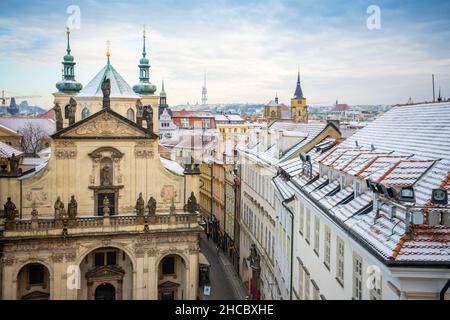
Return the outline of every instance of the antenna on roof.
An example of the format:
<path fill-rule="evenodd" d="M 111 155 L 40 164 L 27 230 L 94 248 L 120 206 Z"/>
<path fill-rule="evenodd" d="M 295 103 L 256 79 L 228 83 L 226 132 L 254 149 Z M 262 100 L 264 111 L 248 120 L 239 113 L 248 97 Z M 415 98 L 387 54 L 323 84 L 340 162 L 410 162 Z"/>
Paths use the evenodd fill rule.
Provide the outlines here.
<path fill-rule="evenodd" d="M 435 96 L 435 78 L 433 73 L 432 76 L 432 82 L 433 98 L 433 102 L 434 102 L 436 101 Z"/>

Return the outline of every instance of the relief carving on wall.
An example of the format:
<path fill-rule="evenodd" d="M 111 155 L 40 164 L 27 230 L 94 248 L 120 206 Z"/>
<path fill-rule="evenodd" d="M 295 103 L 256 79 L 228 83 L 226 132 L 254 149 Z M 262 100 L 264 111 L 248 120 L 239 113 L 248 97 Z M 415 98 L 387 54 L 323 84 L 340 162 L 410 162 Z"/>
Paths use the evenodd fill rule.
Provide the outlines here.
<path fill-rule="evenodd" d="M 135 147 L 135 157 L 138 158 L 151 159 L 153 158 L 155 153 L 153 149 L 153 145 L 152 141 L 144 140 L 140 141 L 137 141 Z"/>
<path fill-rule="evenodd" d="M 3 264 L 7 266 L 10 266 L 14 264 L 16 259 L 15 260 L 14 256 L 7 256 L 3 258 Z"/>
<path fill-rule="evenodd" d="M 136 149 L 135 152 L 136 159 L 137 158 L 152 159 L 154 157 L 154 153 L 152 149 Z"/>
<path fill-rule="evenodd" d="M 56 140 L 55 143 L 55 155 L 57 159 L 72 159 L 76 158 L 77 154 L 76 144 L 72 141 L 64 140 Z"/>
<path fill-rule="evenodd" d="M 117 119 L 108 113 L 104 113 L 99 117 L 84 125 L 76 129 L 75 132 L 78 135 L 83 136 L 90 135 L 99 136 L 97 135 L 106 136 L 116 136 L 120 135 L 125 136 L 143 136 L 142 132 L 139 132 L 133 128 L 129 125 Z"/>
<path fill-rule="evenodd" d="M 162 199 L 163 202 L 170 203 L 171 203 L 173 198 L 174 199 L 177 201 L 177 198 L 178 194 L 173 185 L 166 185 L 162 187 L 160 195 Z"/>
<path fill-rule="evenodd" d="M 48 193 L 44 191 L 44 187 L 39 187 L 37 188 L 33 188 L 25 194 L 25 198 L 27 202 L 26 206 L 27 205 L 34 203 L 35 205 L 40 206 L 50 205 L 48 201 Z"/>
<path fill-rule="evenodd" d="M 77 155 L 77 150 L 75 149 L 56 149 L 55 152 L 56 158 L 59 159 L 75 159 Z"/>

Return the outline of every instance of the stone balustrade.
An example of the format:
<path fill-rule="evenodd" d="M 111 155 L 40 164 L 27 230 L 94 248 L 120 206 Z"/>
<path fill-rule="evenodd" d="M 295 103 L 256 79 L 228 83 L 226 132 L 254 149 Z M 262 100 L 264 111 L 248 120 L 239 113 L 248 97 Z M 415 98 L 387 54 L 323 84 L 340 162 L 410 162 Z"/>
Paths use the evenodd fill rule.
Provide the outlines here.
<path fill-rule="evenodd" d="M 56 218 L 37 218 L 9 221 L 5 221 L 4 236 L 7 237 L 31 235 L 35 236 L 40 234 L 45 235 L 57 235 L 64 231 L 65 234 L 77 234 L 103 232 L 116 232 L 120 231 L 135 232 L 148 232 L 154 230 L 172 229 L 181 228 L 198 228 L 199 213 L 180 213 L 173 214 L 160 214 L 143 216 L 131 215 L 96 216 L 78 217 L 74 219 L 64 218 L 60 219 Z"/>

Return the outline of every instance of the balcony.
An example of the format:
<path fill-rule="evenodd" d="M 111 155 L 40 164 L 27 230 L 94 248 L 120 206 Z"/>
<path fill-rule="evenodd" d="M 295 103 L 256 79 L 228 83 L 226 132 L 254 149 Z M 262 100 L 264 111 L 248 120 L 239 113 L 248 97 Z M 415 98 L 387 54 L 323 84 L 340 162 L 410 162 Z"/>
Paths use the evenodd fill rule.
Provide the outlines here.
<path fill-rule="evenodd" d="M 137 216 L 136 214 L 108 216 L 85 216 L 72 219 L 68 218 L 57 219 L 48 217 L 17 220 L 4 222 L 3 238 L 37 237 L 58 236 L 86 235 L 112 233 L 145 233 L 182 230 L 196 231 L 200 229 L 198 222 L 199 214 L 195 213 L 177 212 L 173 214 L 165 213 L 159 213 L 155 215 Z"/>

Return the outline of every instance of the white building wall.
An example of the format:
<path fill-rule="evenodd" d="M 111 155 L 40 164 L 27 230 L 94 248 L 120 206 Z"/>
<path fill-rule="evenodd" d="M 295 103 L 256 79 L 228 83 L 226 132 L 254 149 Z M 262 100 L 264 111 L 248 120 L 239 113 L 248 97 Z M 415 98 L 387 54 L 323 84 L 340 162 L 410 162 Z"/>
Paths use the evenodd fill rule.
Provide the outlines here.
<path fill-rule="evenodd" d="M 242 183 L 241 190 L 242 194 L 241 199 L 241 220 L 240 267 L 241 275 L 243 282 L 248 281 L 247 275 L 251 277 L 251 272 L 246 272 L 243 259 L 247 258 L 250 254 L 250 246 L 255 243 L 261 259 L 261 299 L 279 299 L 279 290 L 275 284 L 274 269 L 276 268 L 275 257 L 276 231 L 274 203 L 274 190 L 270 180 L 276 173 L 273 167 L 268 166 L 264 166 L 248 158 L 241 158 L 241 171 Z"/>
<path fill-rule="evenodd" d="M 445 269 L 413 268 L 398 268 L 388 267 L 380 261 L 359 243 L 352 238 L 310 201 L 300 193 L 296 194 L 295 209 L 294 232 L 296 239 L 294 247 L 294 268 L 293 281 L 295 294 L 292 298 L 304 299 L 308 296 L 305 291 L 308 287 L 305 283 L 309 273 L 309 299 L 315 298 L 312 281 L 316 283 L 318 290 L 316 298 L 332 300 L 354 299 L 355 274 L 354 269 L 354 257 L 358 256 L 362 262 L 362 299 L 373 299 L 372 291 L 368 286 L 367 282 L 375 277 L 371 270 L 379 270 L 379 277 L 381 285 L 381 296 L 377 297 L 384 300 L 426 298 L 438 298 L 436 294 L 442 289 L 450 275 L 450 271 Z M 337 279 L 337 242 L 339 237 L 344 244 L 344 280 L 342 286 Z M 330 261 L 329 268 L 324 264 L 325 248 L 325 231 L 326 227 L 331 231 L 330 252 Z M 316 217 L 320 220 L 319 237 L 319 249 L 317 254 L 314 250 L 314 222 Z M 306 239 L 306 218 L 308 209 L 311 215 L 310 234 L 309 244 Z M 302 205 L 304 205 L 303 212 L 303 234 L 300 233 L 300 225 Z M 302 274 L 303 282 L 299 281 Z"/>

